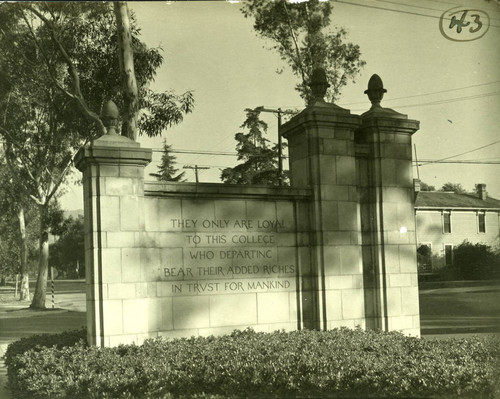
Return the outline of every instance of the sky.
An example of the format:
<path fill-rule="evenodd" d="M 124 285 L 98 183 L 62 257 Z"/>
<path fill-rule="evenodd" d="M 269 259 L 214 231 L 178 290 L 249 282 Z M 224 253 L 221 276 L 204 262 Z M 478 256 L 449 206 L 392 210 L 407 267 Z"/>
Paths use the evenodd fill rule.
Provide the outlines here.
<path fill-rule="evenodd" d="M 423 181 L 438 188 L 447 182 L 460 183 L 467 190 L 472 191 L 476 183 L 486 183 L 488 194 L 500 200 L 500 50 L 500 2 L 483 0 L 422 0 L 417 3 L 410 0 L 333 0 L 332 30 L 340 26 L 347 29 L 349 41 L 359 45 L 366 65 L 359 76 L 345 87 L 337 104 L 358 115 L 369 109 L 370 104 L 364 92 L 371 75 L 375 73 L 381 77 L 387 90 L 382 104 L 420 122 L 420 130 L 412 136 L 420 166 L 412 172 Z M 140 137 L 139 141 L 143 147 L 160 149 L 164 138 L 177 152 L 177 168 L 185 170 L 188 181 L 194 181 L 194 171 L 182 167 L 196 165 L 210 168 L 199 171 L 200 182 L 220 182 L 220 169 L 237 164 L 236 156 L 186 153 L 200 151 L 235 153 L 234 138 L 245 118 L 245 109 L 260 106 L 271 108 L 303 108 L 304 104 L 294 87 L 298 80 L 276 52 L 269 50 L 271 43 L 258 37 L 252 27 L 252 21 L 241 14 L 241 3 L 202 1 L 183 1 L 179 2 L 130 2 L 129 7 L 136 15 L 143 41 L 150 47 L 162 47 L 165 60 L 150 88 L 159 91 L 172 90 L 179 94 L 192 89 L 195 100 L 194 111 L 186 116 L 182 123 L 169 129 L 159 138 Z M 447 21 L 440 30 L 440 15 L 462 5 L 477 15 L 482 25 L 476 35 L 465 31 L 479 27 L 469 17 L 470 25 L 458 36 L 457 27 L 449 30 Z M 61 201 L 63 209 L 83 209 L 83 196 L 81 186 L 69 185 Z M 268 139 L 277 141 L 277 118 L 272 114 L 262 114 L 269 126 Z M 153 161 L 146 169 L 146 174 L 155 172 L 162 153 L 155 151 Z M 458 41 L 450 39 L 474 38 L 483 33 L 482 37 L 468 41 Z M 445 159 L 461 163 L 428 163 Z"/>

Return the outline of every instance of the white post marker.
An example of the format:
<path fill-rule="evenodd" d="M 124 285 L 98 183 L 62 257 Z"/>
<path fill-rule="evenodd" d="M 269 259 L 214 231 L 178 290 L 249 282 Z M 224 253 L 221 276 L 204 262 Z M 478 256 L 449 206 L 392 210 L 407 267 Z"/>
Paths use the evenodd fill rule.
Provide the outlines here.
<path fill-rule="evenodd" d="M 54 274 L 53 272 L 54 268 L 52 267 L 50 267 L 51 275 L 51 285 L 52 303 L 52 309 L 56 308 L 55 307 L 54 290 L 54 279 L 53 281 Z"/>

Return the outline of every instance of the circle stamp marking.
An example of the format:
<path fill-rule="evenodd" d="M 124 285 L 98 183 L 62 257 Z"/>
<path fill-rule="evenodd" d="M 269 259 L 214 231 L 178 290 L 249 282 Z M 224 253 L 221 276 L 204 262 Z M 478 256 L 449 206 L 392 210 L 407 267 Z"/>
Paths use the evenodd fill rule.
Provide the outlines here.
<path fill-rule="evenodd" d="M 454 7 L 444 12 L 441 16 L 439 22 L 440 33 L 449 40 L 459 42 L 471 41 L 476 40 L 484 36 L 490 28 L 490 20 L 489 16 L 485 11 L 477 9 L 471 9 L 461 6 L 457 7 Z"/>

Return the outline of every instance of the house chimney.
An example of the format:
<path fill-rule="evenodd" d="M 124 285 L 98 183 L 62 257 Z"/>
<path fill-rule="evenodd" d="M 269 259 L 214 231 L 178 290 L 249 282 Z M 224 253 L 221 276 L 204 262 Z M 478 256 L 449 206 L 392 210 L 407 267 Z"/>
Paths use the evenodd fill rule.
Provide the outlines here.
<path fill-rule="evenodd" d="M 478 195 L 478 196 L 481 200 L 485 200 L 487 199 L 486 184 L 476 184 L 476 191 Z"/>

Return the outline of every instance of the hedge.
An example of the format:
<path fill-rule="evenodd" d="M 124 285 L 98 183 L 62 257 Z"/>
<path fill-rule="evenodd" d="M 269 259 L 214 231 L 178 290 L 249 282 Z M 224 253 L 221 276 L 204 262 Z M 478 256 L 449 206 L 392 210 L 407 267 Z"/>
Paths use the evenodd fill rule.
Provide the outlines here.
<path fill-rule="evenodd" d="M 142 346 L 124 345 L 114 348 L 88 347 L 82 339 L 83 331 L 47 336 L 37 336 L 11 344 L 6 354 L 10 389 L 17 398 L 212 398 L 342 398 L 494 398 L 499 393 L 498 378 L 500 347 L 498 338 L 447 340 L 428 340 L 405 336 L 399 333 L 338 329 L 325 332 L 309 331 L 259 333 L 249 330 L 235 331 L 229 336 L 166 340 L 157 338 L 145 341 Z"/>

